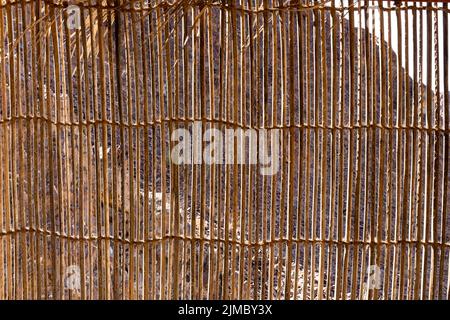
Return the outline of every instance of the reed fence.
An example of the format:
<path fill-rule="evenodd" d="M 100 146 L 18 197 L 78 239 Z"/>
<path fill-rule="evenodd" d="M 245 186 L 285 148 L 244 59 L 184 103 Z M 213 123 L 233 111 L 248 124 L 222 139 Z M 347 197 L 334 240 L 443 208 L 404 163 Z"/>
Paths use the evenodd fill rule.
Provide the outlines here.
<path fill-rule="evenodd" d="M 449 159 L 449 6 L 444 2 L 264 0 L 71 0 L 0 0 L 0 299 L 446 299 L 450 298 Z M 273 175 L 260 175 L 261 164 L 175 164 L 170 157 L 174 144 L 171 133 L 199 122 L 204 129 L 280 130 L 279 171 Z M 73 29 L 68 24 L 70 4 L 80 7 L 80 27 Z M 373 271 L 379 271 L 375 286 L 371 285 Z"/>

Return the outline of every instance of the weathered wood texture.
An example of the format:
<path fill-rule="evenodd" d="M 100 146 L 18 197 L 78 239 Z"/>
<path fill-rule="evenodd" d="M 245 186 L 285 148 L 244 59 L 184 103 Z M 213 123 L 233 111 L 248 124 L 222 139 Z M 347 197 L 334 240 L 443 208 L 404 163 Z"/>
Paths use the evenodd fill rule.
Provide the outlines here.
<path fill-rule="evenodd" d="M 349 5 L 333 2 L 259 0 L 199 1 L 78 1 L 82 16 L 80 29 L 68 30 L 66 3 L 48 0 L 0 0 L 0 299 L 114 299 L 208 298 L 239 299 L 449 299 L 450 245 L 449 212 L 449 86 L 448 7 L 442 4 L 413 2 L 396 5 L 386 1 L 357 1 Z M 272 176 L 261 176 L 258 165 L 222 164 L 176 165 L 170 161 L 171 132 L 200 120 L 204 128 L 281 129 L 279 172 Z M 368 287 L 368 268 L 374 264 L 382 270 L 379 288 Z M 382 16 L 380 36 L 375 36 L 374 11 L 390 13 Z M 403 50 L 397 54 L 390 47 L 394 33 Z M 68 285 L 69 272 L 79 273 L 80 284 Z M 446 31 L 439 37 L 439 23 Z M 408 28 L 408 19 L 413 19 L 413 29 Z M 412 58 L 415 70 L 408 70 Z"/>

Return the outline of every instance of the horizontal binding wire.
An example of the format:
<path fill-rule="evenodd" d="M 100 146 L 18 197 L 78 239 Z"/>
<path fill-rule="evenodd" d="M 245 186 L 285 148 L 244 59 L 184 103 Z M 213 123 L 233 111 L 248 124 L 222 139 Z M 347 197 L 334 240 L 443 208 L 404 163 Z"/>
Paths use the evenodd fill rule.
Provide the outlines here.
<path fill-rule="evenodd" d="M 0 126 L 25 120 L 37 120 L 43 122 L 66 127 L 75 127 L 79 126 L 84 127 L 106 125 L 128 128 L 141 128 L 150 126 L 176 122 L 184 123 L 189 122 L 202 122 L 206 125 L 209 124 L 218 124 L 245 129 L 265 130 L 278 129 L 282 130 L 294 128 L 295 129 L 308 129 L 313 130 L 315 129 L 337 131 L 351 130 L 378 129 L 393 131 L 412 130 L 422 132 L 450 134 L 450 128 L 446 128 L 413 126 L 390 126 L 379 123 L 375 124 L 358 124 L 350 126 L 329 126 L 317 124 L 297 124 L 266 126 L 258 126 L 239 123 L 225 120 L 208 118 L 167 118 L 144 122 L 132 123 L 114 122 L 110 120 L 104 120 L 100 119 L 81 122 L 72 122 L 55 121 L 43 116 L 22 116 L 9 117 L 0 121 Z"/>
<path fill-rule="evenodd" d="M 446 248 L 450 248 L 450 243 L 435 242 L 420 240 L 411 240 L 401 239 L 393 241 L 379 240 L 375 239 L 374 241 L 351 240 L 319 239 L 307 239 L 301 238 L 285 239 L 276 239 L 268 241 L 251 242 L 247 241 L 239 241 L 231 239 L 216 238 L 167 235 L 161 237 L 149 238 L 142 240 L 135 240 L 111 236 L 95 236 L 85 237 L 71 236 L 66 234 L 62 234 L 58 232 L 54 233 L 47 230 L 32 228 L 21 228 L 8 231 L 4 231 L 0 232 L 0 237 L 8 237 L 22 233 L 33 233 L 40 234 L 44 236 L 55 236 L 61 239 L 80 242 L 94 242 L 100 240 L 106 240 L 119 243 L 128 244 L 135 244 L 158 243 L 165 240 L 198 241 L 204 241 L 210 243 L 231 244 L 246 247 L 252 247 L 269 246 L 273 244 L 309 244 L 348 245 L 369 246 L 375 244 L 393 246 L 405 244 L 410 246 L 421 245 L 430 246 L 434 248 L 442 247 Z"/>
<path fill-rule="evenodd" d="M 315 10 L 322 10 L 340 12 L 346 12 L 350 10 L 368 10 L 395 11 L 399 10 L 404 11 L 410 10 L 421 11 L 444 12 L 449 13 L 450 9 L 446 7 L 425 6 L 421 5 L 416 6 L 414 5 L 383 7 L 385 6 L 372 6 L 364 4 L 357 8 L 357 5 L 331 7 L 321 3 L 314 5 L 306 5 L 301 3 L 283 6 L 283 5 L 267 7 L 262 7 L 257 9 L 253 9 L 246 7 L 239 6 L 233 3 L 225 4 L 216 2 L 200 1 L 188 3 L 182 7 L 192 6 L 213 7 L 251 14 L 282 12 L 301 12 Z M 70 3 L 85 9 L 95 9 L 110 10 L 124 12 L 144 12 L 153 11 L 159 9 L 170 9 L 175 7 L 186 0 L 177 1 L 172 3 L 163 1 L 156 4 L 150 7 L 128 7 L 135 3 L 140 5 L 140 0 L 128 1 L 121 5 L 88 4 L 81 2 L 72 1 Z M 0 8 L 4 8 L 12 6 L 35 3 L 38 0 L 25 0 L 25 2 L 19 1 L 13 1 L 0 4 Z M 69 3 L 66 1 L 58 1 L 42 0 L 47 5 L 59 8 L 66 8 Z M 446 1 L 434 1 L 432 2 L 442 3 Z M 327 3 L 332 1 L 324 1 Z"/>

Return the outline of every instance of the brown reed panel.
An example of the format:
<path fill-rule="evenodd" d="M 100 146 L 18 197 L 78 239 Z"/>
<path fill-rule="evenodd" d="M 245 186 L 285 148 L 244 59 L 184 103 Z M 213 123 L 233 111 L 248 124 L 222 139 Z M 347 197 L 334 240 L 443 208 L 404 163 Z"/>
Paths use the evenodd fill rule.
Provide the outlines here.
<path fill-rule="evenodd" d="M 19 1 L 0 1 L 0 299 L 221 299 L 449 299 L 448 140 L 449 134 L 448 34 L 438 32 L 440 22 L 447 29 L 449 11 L 447 4 L 414 2 L 397 5 L 389 1 L 283 1 L 279 0 L 231 1 L 86 1 L 81 3 L 81 30 L 68 30 L 66 3 L 39 0 Z M 178 129 L 201 123 L 203 130 L 280 129 L 279 171 L 271 176 L 260 175 L 261 164 L 176 164 L 169 159 L 176 143 L 170 137 Z M 374 264 L 383 269 L 380 289 L 368 288 L 368 267 Z M 79 288 L 69 288 L 70 269 L 79 274 Z M 202 154 L 207 143 L 203 140 L 200 151 L 194 143 L 193 155 Z M 235 160 L 240 145 L 233 141 Z M 379 25 L 375 24 L 375 12 L 381 13 Z"/>

